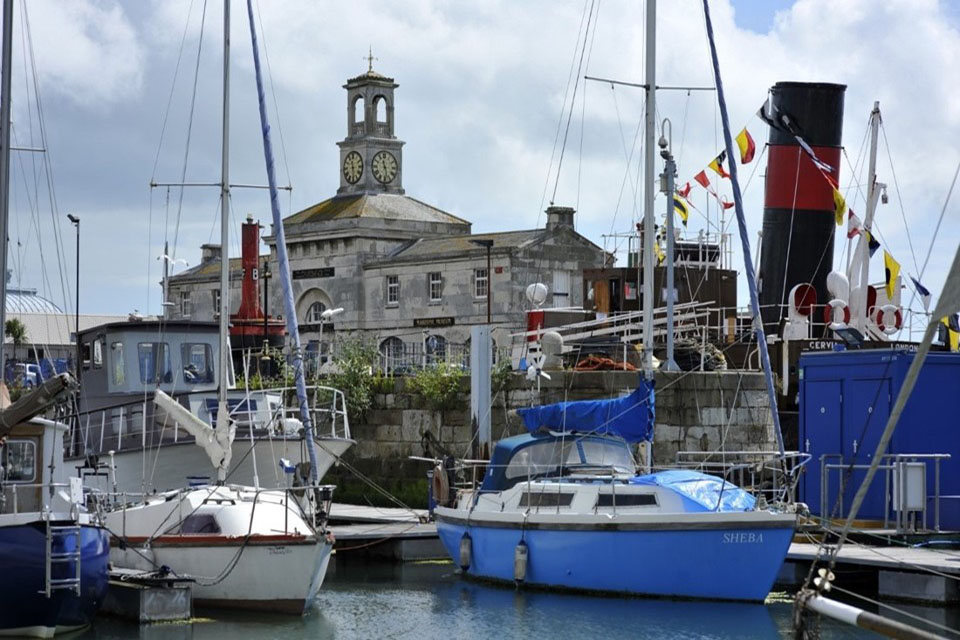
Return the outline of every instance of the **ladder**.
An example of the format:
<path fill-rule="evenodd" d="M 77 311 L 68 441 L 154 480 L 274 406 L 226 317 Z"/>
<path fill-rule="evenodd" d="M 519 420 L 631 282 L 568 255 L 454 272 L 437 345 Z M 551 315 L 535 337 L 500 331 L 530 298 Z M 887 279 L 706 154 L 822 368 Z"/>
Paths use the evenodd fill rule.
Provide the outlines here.
<path fill-rule="evenodd" d="M 45 583 L 44 595 L 49 599 L 55 591 L 72 590 L 79 597 L 81 586 L 81 564 L 82 544 L 81 527 L 75 522 L 68 524 L 56 524 L 51 521 L 49 511 L 45 517 L 46 526 Z M 61 565 L 67 565 L 67 571 L 57 572 L 59 575 L 68 574 L 72 562 L 73 577 L 54 577 L 54 566 Z"/>

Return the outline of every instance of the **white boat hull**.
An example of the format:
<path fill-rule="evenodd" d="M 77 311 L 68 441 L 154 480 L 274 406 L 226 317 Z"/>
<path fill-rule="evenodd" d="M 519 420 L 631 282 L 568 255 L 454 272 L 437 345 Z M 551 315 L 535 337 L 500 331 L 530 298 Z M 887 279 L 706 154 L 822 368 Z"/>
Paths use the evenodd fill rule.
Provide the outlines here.
<path fill-rule="evenodd" d="M 205 451 L 192 441 L 165 444 L 157 450 L 129 450 L 114 454 L 113 458 L 118 492 L 137 494 L 174 490 L 188 485 L 188 477 L 205 476 L 215 479 L 214 470 Z M 279 464 L 281 457 L 294 463 L 307 459 L 303 440 L 297 439 L 272 439 L 260 438 L 252 447 L 249 440 L 234 440 L 231 468 L 227 479 L 228 483 L 270 489 L 287 487 L 290 483 Z M 353 439 L 325 437 L 317 439 L 318 479 L 322 479 L 325 474 L 354 443 Z M 112 492 L 112 479 L 109 475 L 87 478 L 85 485 Z M 67 463 L 79 469 L 84 467 L 85 460 L 75 459 Z M 256 458 L 257 484 L 254 475 L 254 454 Z M 109 460 L 101 458 L 101 462 L 109 464 Z"/>
<path fill-rule="evenodd" d="M 324 579 L 333 546 L 325 540 L 317 541 L 311 537 L 283 536 L 245 542 L 243 538 L 231 538 L 220 536 L 165 536 L 153 541 L 149 550 L 137 545 L 123 549 L 116 547 L 111 549 L 110 557 L 115 566 L 152 571 L 153 567 L 142 555 L 152 558 L 154 564 L 170 566 L 178 575 L 188 574 L 196 580 L 192 587 L 193 603 L 199 606 L 265 611 L 298 615 L 306 611 L 315 599 Z"/>

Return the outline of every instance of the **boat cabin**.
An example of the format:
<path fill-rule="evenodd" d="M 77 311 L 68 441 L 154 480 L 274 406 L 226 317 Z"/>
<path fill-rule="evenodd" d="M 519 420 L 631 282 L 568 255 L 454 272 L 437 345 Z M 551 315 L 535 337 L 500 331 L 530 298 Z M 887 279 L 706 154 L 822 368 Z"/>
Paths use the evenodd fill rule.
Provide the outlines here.
<path fill-rule="evenodd" d="M 589 472 L 593 475 L 635 475 L 636 463 L 626 441 L 618 437 L 592 434 L 582 435 L 567 433 L 540 432 L 532 434 L 524 434 L 501 440 L 495 445 L 491 461 L 481 487 L 481 492 L 493 492 L 504 491 L 527 479 L 560 476 Z"/>
<path fill-rule="evenodd" d="M 50 492 L 49 487 L 53 481 L 64 482 L 65 474 L 62 456 L 64 433 L 68 430 L 66 425 L 39 418 L 34 418 L 12 428 L 5 438 L 0 439 L 0 513 L 9 514 L 41 511 L 45 507 L 61 510 L 64 505 L 59 491 Z M 50 504 L 50 500 L 56 500 L 59 504 Z"/>

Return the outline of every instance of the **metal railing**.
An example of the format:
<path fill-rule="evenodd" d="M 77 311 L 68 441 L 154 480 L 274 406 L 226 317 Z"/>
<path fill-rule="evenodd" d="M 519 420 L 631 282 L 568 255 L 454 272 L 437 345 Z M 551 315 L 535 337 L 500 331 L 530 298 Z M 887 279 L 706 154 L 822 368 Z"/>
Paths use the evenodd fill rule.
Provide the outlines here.
<path fill-rule="evenodd" d="M 890 511 L 894 511 L 896 519 L 896 531 L 900 533 L 917 530 L 916 514 L 920 513 L 920 525 L 923 530 L 927 530 L 927 502 L 933 500 L 934 522 L 934 531 L 940 531 L 940 461 L 951 458 L 951 454 L 884 454 L 877 468 L 883 471 L 884 492 L 883 505 L 883 527 L 888 529 L 890 522 Z M 872 464 L 844 464 L 842 454 L 821 454 L 820 459 L 820 519 L 825 524 L 829 524 L 832 514 L 830 509 L 829 488 L 830 471 L 837 470 L 839 475 L 839 489 L 837 495 L 837 517 L 845 518 L 844 497 L 849 477 L 854 470 L 867 470 Z M 908 499 L 910 465 L 924 464 L 922 486 L 924 499 L 920 508 L 913 508 Z M 927 478 L 926 469 L 931 462 L 934 468 L 934 497 L 927 496 Z M 840 461 L 832 464 L 828 461 L 835 459 Z M 874 476 L 873 483 L 879 477 Z"/>
<path fill-rule="evenodd" d="M 794 451 L 788 451 L 781 455 L 779 451 L 763 451 L 733 450 L 731 451 L 677 451 L 674 468 L 694 469 L 723 479 L 757 496 L 761 496 L 769 503 L 794 503 L 796 497 L 795 492 L 801 469 L 810 461 L 810 454 Z"/>

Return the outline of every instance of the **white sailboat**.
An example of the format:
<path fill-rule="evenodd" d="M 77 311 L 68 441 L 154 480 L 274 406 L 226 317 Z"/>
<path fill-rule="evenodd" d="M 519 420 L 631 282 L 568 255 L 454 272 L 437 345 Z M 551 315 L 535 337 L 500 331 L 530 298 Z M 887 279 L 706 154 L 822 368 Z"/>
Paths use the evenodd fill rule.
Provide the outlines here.
<path fill-rule="evenodd" d="M 310 486 L 273 490 L 224 484 L 232 461 L 236 424 L 231 420 L 226 385 L 222 378 L 218 388 L 218 409 L 213 427 L 162 391 L 154 393 L 154 409 L 187 430 L 206 454 L 217 473 L 217 484 L 163 493 L 134 506 L 124 506 L 106 516 L 110 528 L 121 537 L 110 553 L 115 565 L 152 572 L 164 564 L 177 574 L 194 578 L 193 601 L 200 605 L 302 614 L 310 605 L 322 584 L 334 541 L 324 529 L 334 487 L 316 486 L 317 470 L 311 417 L 306 396 L 295 316 L 288 314 L 288 329 L 294 344 L 294 365 L 305 444 L 311 461 Z M 229 277 L 227 249 L 229 241 L 229 126 L 230 0 L 224 0 L 223 134 L 221 200 L 221 290 L 224 294 L 223 308 L 228 308 Z M 229 370 L 228 337 L 228 313 L 220 315 L 219 371 Z M 282 278 L 287 291 L 290 278 L 281 231 L 278 238 Z M 252 10 L 248 2 L 248 9 L 262 107 L 262 92 Z M 264 139 L 270 183 L 274 187 L 269 139 Z"/>

